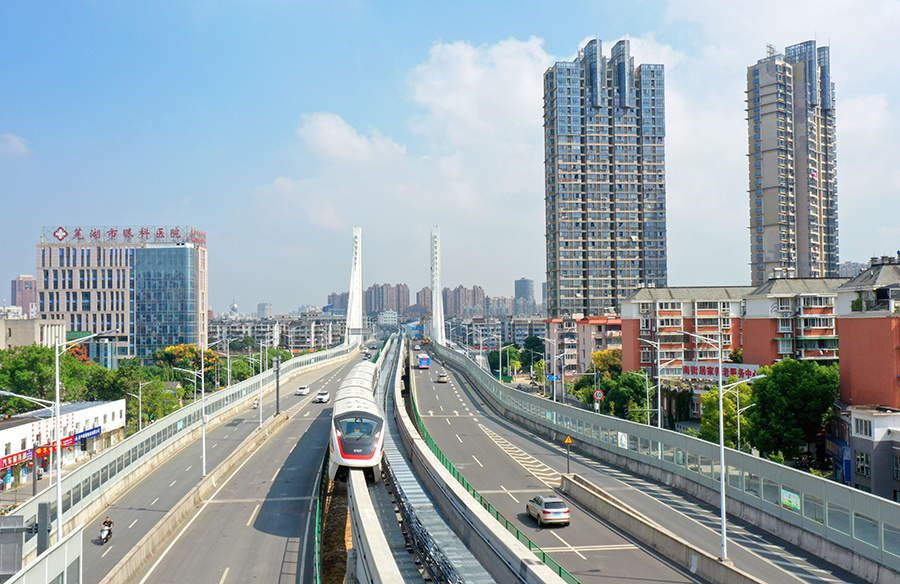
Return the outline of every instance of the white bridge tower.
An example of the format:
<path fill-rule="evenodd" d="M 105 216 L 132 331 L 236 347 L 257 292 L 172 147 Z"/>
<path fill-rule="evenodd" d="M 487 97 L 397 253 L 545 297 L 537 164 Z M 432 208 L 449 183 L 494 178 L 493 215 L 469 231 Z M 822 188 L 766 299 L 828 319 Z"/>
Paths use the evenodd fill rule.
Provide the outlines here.
<path fill-rule="evenodd" d="M 432 342 L 442 345 L 446 345 L 445 336 L 444 317 L 442 297 L 442 290 L 440 284 L 440 234 L 438 225 L 434 225 L 431 234 L 431 279 L 432 301 L 431 334 Z"/>

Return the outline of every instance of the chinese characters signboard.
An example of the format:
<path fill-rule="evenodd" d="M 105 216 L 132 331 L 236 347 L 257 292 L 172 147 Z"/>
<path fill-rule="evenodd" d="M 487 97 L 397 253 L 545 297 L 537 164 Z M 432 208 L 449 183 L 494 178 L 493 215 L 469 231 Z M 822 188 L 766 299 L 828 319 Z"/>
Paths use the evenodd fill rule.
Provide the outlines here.
<path fill-rule="evenodd" d="M 682 365 L 682 377 L 694 379 L 713 380 L 717 380 L 719 375 L 718 366 L 718 362 L 684 362 Z M 749 379 L 757 375 L 760 365 L 733 363 L 722 363 L 722 376 L 723 380 L 727 380 L 730 376 L 737 376 L 738 380 Z"/>
<path fill-rule="evenodd" d="M 120 226 L 112 227 L 82 226 L 54 226 L 43 228 L 43 240 L 49 242 L 57 242 L 71 244 L 85 244 L 108 243 L 118 244 L 163 243 L 192 243 L 206 245 L 206 233 L 189 226 Z"/>

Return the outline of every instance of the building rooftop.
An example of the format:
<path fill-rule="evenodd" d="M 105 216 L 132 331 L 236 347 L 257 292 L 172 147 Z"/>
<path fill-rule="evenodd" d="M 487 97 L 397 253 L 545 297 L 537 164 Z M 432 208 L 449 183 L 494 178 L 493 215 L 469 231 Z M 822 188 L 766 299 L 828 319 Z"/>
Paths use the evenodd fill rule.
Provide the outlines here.
<path fill-rule="evenodd" d="M 623 303 L 661 301 L 700 301 L 741 300 L 756 289 L 750 286 L 717 286 L 715 287 L 686 287 L 646 288 L 637 290 L 626 298 Z"/>
<path fill-rule="evenodd" d="M 895 284 L 900 284 L 900 265 L 897 258 L 881 258 L 881 260 L 873 259 L 870 267 L 863 271 L 840 286 L 840 290 L 845 291 L 871 290 L 888 286 Z"/>
<path fill-rule="evenodd" d="M 811 294 L 834 294 L 840 286 L 846 282 L 847 278 L 774 278 L 767 281 L 755 289 L 748 297 L 761 297 L 784 296 Z"/>

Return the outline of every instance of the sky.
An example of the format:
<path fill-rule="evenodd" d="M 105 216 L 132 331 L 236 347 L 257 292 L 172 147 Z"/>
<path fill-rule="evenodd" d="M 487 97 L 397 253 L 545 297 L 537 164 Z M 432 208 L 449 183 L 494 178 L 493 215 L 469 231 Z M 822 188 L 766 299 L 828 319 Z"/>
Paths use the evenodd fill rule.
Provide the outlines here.
<path fill-rule="evenodd" d="M 441 227 L 442 286 L 481 285 L 489 296 L 512 296 L 514 279 L 533 278 L 538 292 L 545 273 L 542 102 L 542 74 L 553 62 L 572 59 L 589 38 L 601 38 L 605 55 L 617 40 L 630 38 L 635 62 L 665 64 L 669 285 L 749 285 L 749 216 L 745 92 L 747 67 L 766 55 L 767 43 L 778 49 L 811 39 L 830 47 L 836 98 L 840 259 L 865 262 L 873 255 L 893 255 L 900 247 L 900 34 L 900 1 L 709 1 L 410 2 L 237 0 L 73 0 L 66 2 L 2 2 L 0 10 L 0 283 L 35 272 L 35 248 L 46 226 L 190 225 L 207 233 L 211 309 L 223 313 L 234 301 L 244 313 L 267 301 L 280 314 L 327 302 L 327 294 L 349 288 L 353 226 L 363 228 L 363 284 L 407 283 L 413 293 L 430 283 L 429 235 L 433 225 Z M 1 285 L 0 301 L 9 302 L 9 287 Z"/>

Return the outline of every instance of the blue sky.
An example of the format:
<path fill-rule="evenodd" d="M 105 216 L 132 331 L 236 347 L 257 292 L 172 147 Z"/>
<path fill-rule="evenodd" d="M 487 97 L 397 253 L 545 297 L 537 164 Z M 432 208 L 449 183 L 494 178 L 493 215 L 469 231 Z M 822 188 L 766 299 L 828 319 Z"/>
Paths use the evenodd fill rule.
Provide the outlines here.
<path fill-rule="evenodd" d="M 64 3 L 6 2 L 0 4 L 0 78 L 0 283 L 35 271 L 34 249 L 45 225 L 191 225 L 206 231 L 210 255 L 210 299 L 215 312 L 226 310 L 234 298 L 243 312 L 269 301 L 280 314 L 304 304 L 324 304 L 328 293 L 348 287 L 352 226 L 363 227 L 364 284 L 406 282 L 413 291 L 429 284 L 428 236 L 432 223 L 441 225 L 445 286 L 482 284 L 489 295 L 512 295 L 515 278 L 544 279 L 541 73 L 555 60 L 570 60 L 589 37 L 601 37 L 606 51 L 627 34 L 637 62 L 666 64 L 669 279 L 671 285 L 736 285 L 749 283 L 746 129 L 743 95 L 746 67 L 765 55 L 767 42 L 778 48 L 810 39 L 832 46 L 832 70 L 837 92 L 840 259 L 860 261 L 900 249 L 900 80 L 895 63 L 899 50 L 900 2 L 754 2 L 755 21 L 739 4 L 718 1 L 461 3 L 227 1 L 74 1 Z"/>

